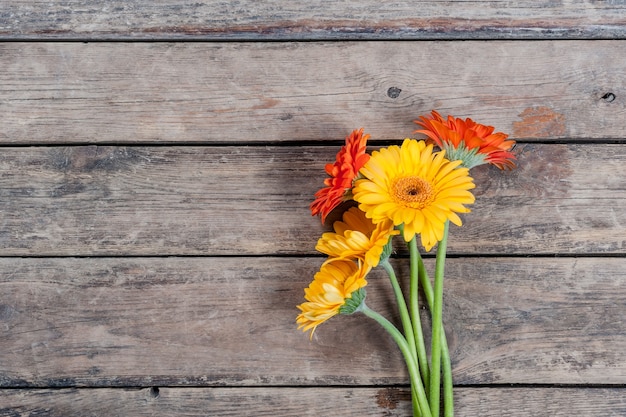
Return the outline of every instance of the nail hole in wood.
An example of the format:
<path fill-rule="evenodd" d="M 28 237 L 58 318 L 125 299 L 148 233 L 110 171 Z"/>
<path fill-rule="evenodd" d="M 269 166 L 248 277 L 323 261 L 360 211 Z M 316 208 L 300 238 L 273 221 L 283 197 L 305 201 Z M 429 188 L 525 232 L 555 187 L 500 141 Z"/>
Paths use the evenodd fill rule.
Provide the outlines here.
<path fill-rule="evenodd" d="M 150 390 L 150 396 L 153 398 L 158 398 L 160 393 L 160 391 L 158 387 L 152 387 Z"/>
<path fill-rule="evenodd" d="M 391 87 L 387 90 L 387 94 L 389 98 L 395 99 L 399 96 L 402 90 L 399 88 L 395 87 Z"/>
<path fill-rule="evenodd" d="M 613 102 L 616 98 L 615 94 L 611 92 L 608 92 L 602 96 L 602 100 L 603 99 L 607 102 Z"/>

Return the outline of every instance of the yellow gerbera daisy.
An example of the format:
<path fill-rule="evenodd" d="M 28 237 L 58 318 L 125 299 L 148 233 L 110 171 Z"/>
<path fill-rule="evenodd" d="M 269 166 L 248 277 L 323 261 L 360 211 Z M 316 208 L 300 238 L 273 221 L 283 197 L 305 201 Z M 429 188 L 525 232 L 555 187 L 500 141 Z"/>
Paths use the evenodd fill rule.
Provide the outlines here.
<path fill-rule="evenodd" d="M 384 248 L 391 236 L 399 234 L 399 231 L 395 230 L 392 221 L 387 219 L 375 225 L 358 207 L 352 207 L 343 214 L 343 221 L 336 221 L 333 225 L 335 232 L 324 233 L 316 245 L 316 250 L 327 255 L 332 258 L 358 258 L 371 268 L 378 265 Z"/>
<path fill-rule="evenodd" d="M 459 168 L 461 161 L 452 162 L 445 158 L 445 151 L 433 152 L 432 144 L 428 145 L 423 141 L 405 139 L 401 147 L 393 146 L 373 152 L 371 158 L 359 172 L 366 178 L 357 181 L 353 190 L 354 199 L 359 203 L 359 208 L 376 224 L 389 219 L 397 226 L 404 224 L 404 239 L 408 242 L 417 234 L 421 234 L 422 245 L 428 252 L 443 236 L 445 222 L 449 220 L 459 226 L 463 223 L 456 213 L 466 213 L 470 211 L 464 204 L 472 204 L 475 199 L 470 190 L 475 186 L 467 168 Z"/>
<path fill-rule="evenodd" d="M 311 338 L 317 326 L 339 313 L 341 308 L 354 292 L 368 285 L 365 277 L 367 273 L 367 268 L 352 261 L 340 259 L 323 264 L 311 283 L 305 290 L 305 296 L 306 302 L 297 307 L 301 312 L 297 317 L 296 322 L 304 332 L 311 330 Z"/>

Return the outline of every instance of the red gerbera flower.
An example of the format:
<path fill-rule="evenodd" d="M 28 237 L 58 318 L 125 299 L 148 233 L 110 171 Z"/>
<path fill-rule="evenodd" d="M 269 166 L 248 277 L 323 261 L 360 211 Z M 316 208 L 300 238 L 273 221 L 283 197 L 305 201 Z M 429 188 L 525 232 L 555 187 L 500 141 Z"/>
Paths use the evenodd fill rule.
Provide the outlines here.
<path fill-rule="evenodd" d="M 486 163 L 489 163 L 501 169 L 511 169 L 515 167 L 515 156 L 511 151 L 516 142 L 508 139 L 508 135 L 501 132 L 494 133 L 494 127 L 480 124 L 469 118 L 463 120 L 449 115 L 446 120 L 437 112 L 433 110 L 430 116 L 422 116 L 414 122 L 423 127 L 425 130 L 417 130 L 413 132 L 427 135 L 430 141 L 446 151 L 446 157 L 451 160 L 462 160 L 465 167 L 469 168 Z"/>
<path fill-rule="evenodd" d="M 315 193 L 315 201 L 309 206 L 313 215 L 321 214 L 322 222 L 324 222 L 328 214 L 342 202 L 349 193 L 352 188 L 353 181 L 358 175 L 360 168 L 369 160 L 370 156 L 366 152 L 366 143 L 371 135 L 363 134 L 363 128 L 354 131 L 346 137 L 346 143 L 337 154 L 335 163 L 331 164 L 326 164 L 325 171 L 331 177 L 324 180 L 325 187 Z"/>

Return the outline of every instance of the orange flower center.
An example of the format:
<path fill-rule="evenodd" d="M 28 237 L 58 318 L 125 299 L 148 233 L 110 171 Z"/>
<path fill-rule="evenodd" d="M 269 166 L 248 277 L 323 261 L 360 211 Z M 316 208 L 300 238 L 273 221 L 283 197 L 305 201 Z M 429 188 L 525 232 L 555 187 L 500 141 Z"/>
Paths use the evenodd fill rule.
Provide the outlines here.
<path fill-rule="evenodd" d="M 393 183 L 391 189 L 392 196 L 396 202 L 413 208 L 423 208 L 433 201 L 434 197 L 434 192 L 429 182 L 417 176 L 410 176 L 397 178 Z"/>

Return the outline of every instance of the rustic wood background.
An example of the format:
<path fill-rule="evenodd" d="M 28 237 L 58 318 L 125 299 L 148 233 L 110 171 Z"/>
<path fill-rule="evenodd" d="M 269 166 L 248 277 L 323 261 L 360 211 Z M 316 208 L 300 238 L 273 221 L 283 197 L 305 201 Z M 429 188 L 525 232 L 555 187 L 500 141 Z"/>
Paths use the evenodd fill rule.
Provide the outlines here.
<path fill-rule="evenodd" d="M 625 416 L 626 412 L 626 6 L 625 1 L 422 1 L 387 2 L 364 0 L 294 2 L 133 0 L 47 2 L 24 0 L 0 4 L 0 416 L 407 416 L 410 412 L 408 380 L 400 354 L 380 329 L 362 317 L 338 317 L 320 327 L 312 340 L 295 328 L 296 305 L 303 301 L 303 290 L 323 260 L 313 249 L 323 228 L 307 207 L 323 179 L 323 169 L 350 130 L 364 126 L 380 146 L 411 135 L 414 119 L 433 109 L 493 125 L 518 141 L 519 169 L 505 173 L 484 166 L 475 170 L 477 201 L 463 228 L 452 229 L 446 287 L 445 316 L 453 361 L 457 416 Z M 370 304 L 393 315 L 390 290 L 379 270 L 371 276 Z"/>

